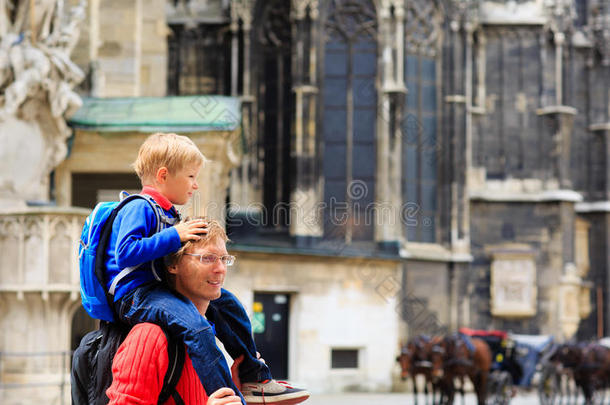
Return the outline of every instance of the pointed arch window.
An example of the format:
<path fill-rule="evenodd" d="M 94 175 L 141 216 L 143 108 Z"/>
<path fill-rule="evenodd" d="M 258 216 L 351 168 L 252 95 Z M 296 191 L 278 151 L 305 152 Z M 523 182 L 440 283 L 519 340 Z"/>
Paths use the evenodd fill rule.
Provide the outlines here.
<path fill-rule="evenodd" d="M 284 0 L 265 0 L 258 2 L 255 9 L 254 40 L 254 78 L 256 85 L 255 91 L 258 109 L 259 156 L 264 163 L 262 180 L 264 213 L 263 223 L 267 228 L 282 232 L 287 230 L 290 219 L 290 212 L 289 208 L 292 176 L 291 147 L 292 118 L 294 110 L 294 103 L 292 89 L 292 39 L 291 35 L 292 25 L 288 17 L 290 13 L 290 3 Z"/>
<path fill-rule="evenodd" d="M 440 28 L 440 19 L 435 2 L 420 0 L 408 2 L 406 11 L 405 28 L 405 65 L 404 78 L 407 89 L 402 126 L 403 138 L 403 170 L 402 185 L 403 201 L 408 208 L 408 215 L 404 222 L 406 239 L 410 241 L 432 243 L 436 242 L 436 215 L 438 200 L 437 157 L 439 141 L 438 136 L 438 97 L 439 87 L 437 82 L 438 56 Z"/>
<path fill-rule="evenodd" d="M 374 200 L 374 183 L 376 166 L 375 136 L 377 112 L 377 99 L 375 90 L 377 74 L 377 19 L 374 4 L 369 0 L 333 0 L 328 2 L 324 17 L 323 72 L 323 91 L 321 107 L 321 120 L 324 148 L 324 167 L 325 185 L 324 190 L 326 206 L 325 221 L 325 238 L 343 239 L 347 242 L 373 240 L 373 216 L 371 210 Z"/>

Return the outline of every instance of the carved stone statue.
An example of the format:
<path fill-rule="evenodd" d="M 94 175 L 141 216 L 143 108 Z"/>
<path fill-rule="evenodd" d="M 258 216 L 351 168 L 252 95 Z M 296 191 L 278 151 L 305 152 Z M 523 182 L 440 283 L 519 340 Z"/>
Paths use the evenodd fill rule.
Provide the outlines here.
<path fill-rule="evenodd" d="M 78 40 L 80 23 L 84 18 L 86 10 L 86 0 L 82 0 L 68 13 L 63 7 L 64 2 L 60 0 L 0 0 L 0 146 L 0 208 L 24 205 L 27 200 L 47 201 L 48 197 L 48 176 L 51 170 L 66 157 L 66 139 L 72 134 L 65 121 L 81 106 L 80 97 L 72 89 L 84 79 L 84 72 L 70 60 L 70 55 Z"/>

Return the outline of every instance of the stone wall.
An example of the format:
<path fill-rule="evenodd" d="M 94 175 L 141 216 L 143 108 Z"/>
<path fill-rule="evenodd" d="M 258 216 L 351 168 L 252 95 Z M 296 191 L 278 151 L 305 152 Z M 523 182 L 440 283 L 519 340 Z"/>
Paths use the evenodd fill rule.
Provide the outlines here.
<path fill-rule="evenodd" d="M 166 21 L 166 0 L 137 0 L 131 1 L 109 0 L 89 0 L 87 18 L 83 25 L 80 38 L 74 53 L 74 60 L 88 75 L 88 82 L 83 85 L 83 91 L 97 97 L 116 97 L 149 96 L 162 97 L 166 95 L 167 71 L 167 36 L 169 32 Z"/>
<path fill-rule="evenodd" d="M 521 333 L 542 334 L 547 333 L 562 336 L 562 326 L 560 318 L 561 297 L 559 288 L 567 266 L 574 261 L 574 215 L 573 204 L 562 202 L 533 203 L 529 202 L 490 202 L 478 201 L 472 203 L 472 251 L 475 259 L 467 276 L 467 284 L 473 285 L 473 293 L 471 309 L 472 322 L 471 326 L 486 329 L 512 330 Z M 535 291 L 537 298 L 535 312 L 532 316 L 492 317 L 490 305 L 490 273 L 494 252 L 498 251 L 531 254 L 535 267 Z"/>
<path fill-rule="evenodd" d="M 399 312 L 396 306 L 399 297 L 389 296 L 384 292 L 389 280 L 401 282 L 400 265 L 394 261 L 255 253 L 231 249 L 229 244 L 229 252 L 238 257 L 235 267 L 231 268 L 227 276 L 226 288 L 235 293 L 251 314 L 254 292 L 277 291 L 291 293 L 289 364 L 290 379 L 301 382 L 313 392 L 338 392 L 346 390 L 388 390 L 392 385 L 392 374 L 395 370 L 395 357 L 398 351 L 399 333 Z M 360 349 L 360 363 L 358 369 L 331 369 L 330 359 L 332 347 L 347 347 Z"/>

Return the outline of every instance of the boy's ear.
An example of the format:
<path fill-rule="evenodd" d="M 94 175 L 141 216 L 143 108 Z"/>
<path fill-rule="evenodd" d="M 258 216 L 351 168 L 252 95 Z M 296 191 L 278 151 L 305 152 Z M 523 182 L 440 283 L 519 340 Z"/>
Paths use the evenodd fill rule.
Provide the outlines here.
<path fill-rule="evenodd" d="M 167 168 L 163 166 L 158 169 L 156 173 L 156 178 L 157 182 L 163 184 L 166 182 L 168 174 L 169 173 Z"/>

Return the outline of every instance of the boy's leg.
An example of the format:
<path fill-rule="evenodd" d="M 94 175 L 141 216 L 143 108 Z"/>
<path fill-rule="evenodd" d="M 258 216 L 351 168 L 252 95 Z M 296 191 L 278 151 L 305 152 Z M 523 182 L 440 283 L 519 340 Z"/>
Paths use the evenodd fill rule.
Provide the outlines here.
<path fill-rule="evenodd" d="M 240 301 L 229 291 L 221 289 L 221 297 L 210 302 L 206 316 L 215 326 L 217 336 L 224 346 L 231 357 L 236 358 L 243 354 L 245 359 L 240 366 L 239 378 L 243 382 L 257 382 L 271 379 L 273 378 L 269 369 L 266 365 L 258 360 L 256 354 L 257 350 L 252 335 L 250 320 Z"/>
<path fill-rule="evenodd" d="M 294 405 L 307 399 L 310 395 L 306 390 L 293 387 L 284 382 L 280 383 L 272 379 L 268 366 L 256 359 L 256 349 L 251 330 L 251 324 L 246 312 L 239 300 L 229 291 L 222 289 L 221 297 L 209 303 L 206 316 L 215 326 L 217 335 L 231 356 L 236 358 L 244 354 L 244 361 L 240 366 L 239 376 L 242 383 L 242 392 L 249 404 Z"/>
<path fill-rule="evenodd" d="M 197 310 L 193 303 L 184 297 L 173 293 L 158 283 L 150 283 L 135 289 L 133 293 L 123 298 L 119 305 L 119 318 L 130 325 L 145 322 L 155 323 L 166 330 L 172 335 L 179 337 L 184 341 L 190 358 L 195 369 L 208 396 L 220 388 L 227 387 L 232 389 L 241 397 L 242 403 L 247 404 L 234 384 L 227 364 L 222 353 L 216 345 L 215 338 L 211 325 Z"/>

